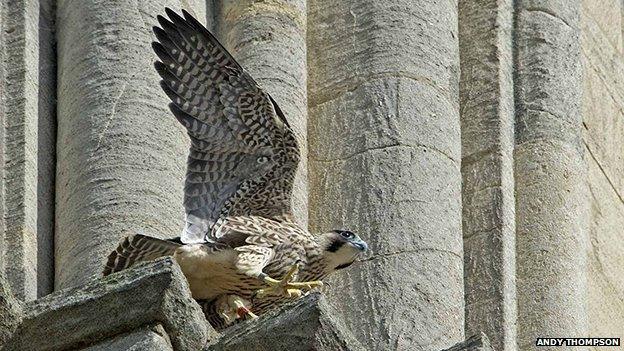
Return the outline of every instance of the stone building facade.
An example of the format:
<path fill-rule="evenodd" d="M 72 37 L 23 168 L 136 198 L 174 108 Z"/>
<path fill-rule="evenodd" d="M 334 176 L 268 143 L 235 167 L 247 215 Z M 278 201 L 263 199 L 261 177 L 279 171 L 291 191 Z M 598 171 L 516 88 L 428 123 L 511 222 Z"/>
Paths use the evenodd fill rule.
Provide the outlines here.
<path fill-rule="evenodd" d="M 0 278 L 0 342 L 12 338 L 13 349 L 28 349 L 26 338 L 64 338 L 63 330 L 74 330 L 72 340 L 41 349 L 128 349 L 142 341 L 154 349 L 191 349 L 207 339 L 231 346 L 208 331 L 197 340 L 183 335 L 197 328 L 197 311 L 190 301 L 164 298 L 187 292 L 174 264 L 166 260 L 105 282 L 97 280 L 106 257 L 125 234 L 139 232 L 166 238 L 179 234 L 182 224 L 182 185 L 188 142 L 184 131 L 170 115 L 153 66 L 151 28 L 165 7 L 184 8 L 206 23 L 245 68 L 274 96 L 304 145 L 304 161 L 299 172 L 294 199 L 298 219 L 313 231 L 345 226 L 361 234 L 371 245 L 372 253 L 352 269 L 330 280 L 326 301 L 310 297 L 305 305 L 294 306 L 317 316 L 304 323 L 286 312 L 289 323 L 320 337 L 310 339 L 316 349 L 441 350 L 483 331 L 495 350 L 533 350 L 536 337 L 624 337 L 624 3 L 620 0 L 169 0 L 2 0 L 0 10 Z M 115 298 L 136 308 L 118 327 L 98 329 L 106 318 L 84 327 L 72 324 L 94 309 L 116 313 Z M 144 300 L 159 302 L 154 311 L 124 293 L 143 285 L 161 289 Z M 238 330 L 238 336 L 262 334 L 261 328 Z M 41 331 L 42 317 L 57 327 Z M 276 329 L 279 321 L 262 322 Z"/>

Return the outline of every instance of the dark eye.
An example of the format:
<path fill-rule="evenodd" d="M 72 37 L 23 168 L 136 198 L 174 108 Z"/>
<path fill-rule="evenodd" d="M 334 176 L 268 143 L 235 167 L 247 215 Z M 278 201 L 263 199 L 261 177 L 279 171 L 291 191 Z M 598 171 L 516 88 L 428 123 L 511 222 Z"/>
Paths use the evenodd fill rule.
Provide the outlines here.
<path fill-rule="evenodd" d="M 347 239 L 350 239 L 354 237 L 354 234 L 352 232 L 346 231 L 342 231 L 341 234 L 341 236 Z"/>

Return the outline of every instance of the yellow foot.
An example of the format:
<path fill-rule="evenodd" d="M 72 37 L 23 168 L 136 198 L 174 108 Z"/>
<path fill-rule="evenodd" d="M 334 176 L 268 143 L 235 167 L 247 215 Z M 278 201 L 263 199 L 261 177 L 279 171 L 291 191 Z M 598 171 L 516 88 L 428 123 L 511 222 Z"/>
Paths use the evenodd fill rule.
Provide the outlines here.
<path fill-rule="evenodd" d="M 298 265 L 294 264 L 290 269 L 286 275 L 284 276 L 282 280 L 277 280 L 272 278 L 265 274 L 261 275 L 259 278 L 263 280 L 266 284 L 270 286 L 269 288 L 260 289 L 255 292 L 255 297 L 261 298 L 268 295 L 273 295 L 284 296 L 292 298 L 297 298 L 304 295 L 304 289 L 306 292 L 318 287 L 322 287 L 323 283 L 320 281 L 298 282 L 292 282 L 293 278 L 298 272 Z"/>
<path fill-rule="evenodd" d="M 251 310 L 251 303 L 248 301 L 236 295 L 223 295 L 216 300 L 217 306 L 217 312 L 219 315 L 225 322 L 228 325 L 232 323 L 238 319 L 244 319 L 248 317 L 253 319 L 258 317 Z"/>

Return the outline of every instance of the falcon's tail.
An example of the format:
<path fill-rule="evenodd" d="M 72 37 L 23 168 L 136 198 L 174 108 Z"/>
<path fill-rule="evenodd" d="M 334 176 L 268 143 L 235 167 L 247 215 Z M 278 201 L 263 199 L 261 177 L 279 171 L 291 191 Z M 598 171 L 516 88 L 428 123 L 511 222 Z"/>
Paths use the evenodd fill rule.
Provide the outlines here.
<path fill-rule="evenodd" d="M 176 249 L 182 245 L 174 240 L 164 240 L 139 234 L 126 236 L 118 246 L 108 257 L 107 263 L 103 273 L 104 276 L 123 270 L 139 262 L 143 262 L 153 260 L 165 256 L 173 255 Z"/>

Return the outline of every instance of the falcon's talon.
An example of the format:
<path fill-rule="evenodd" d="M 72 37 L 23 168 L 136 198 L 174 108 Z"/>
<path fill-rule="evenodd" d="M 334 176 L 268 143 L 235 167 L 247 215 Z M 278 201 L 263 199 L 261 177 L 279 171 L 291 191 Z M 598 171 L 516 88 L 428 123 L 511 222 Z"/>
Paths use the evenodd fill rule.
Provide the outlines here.
<path fill-rule="evenodd" d="M 302 290 L 296 289 L 286 289 L 286 293 L 288 296 L 289 297 L 294 298 L 298 298 L 302 296 L 303 296 L 303 294 Z"/>
<path fill-rule="evenodd" d="M 306 293 L 315 288 L 324 286 L 321 281 L 297 282 L 293 282 L 294 277 L 298 272 L 298 265 L 294 264 L 285 275 L 282 280 L 277 280 L 266 275 L 265 275 L 260 278 L 271 287 L 267 288 L 256 290 L 255 297 L 262 297 L 268 295 L 277 295 L 286 296 L 292 298 L 297 298 L 302 296 Z"/>

